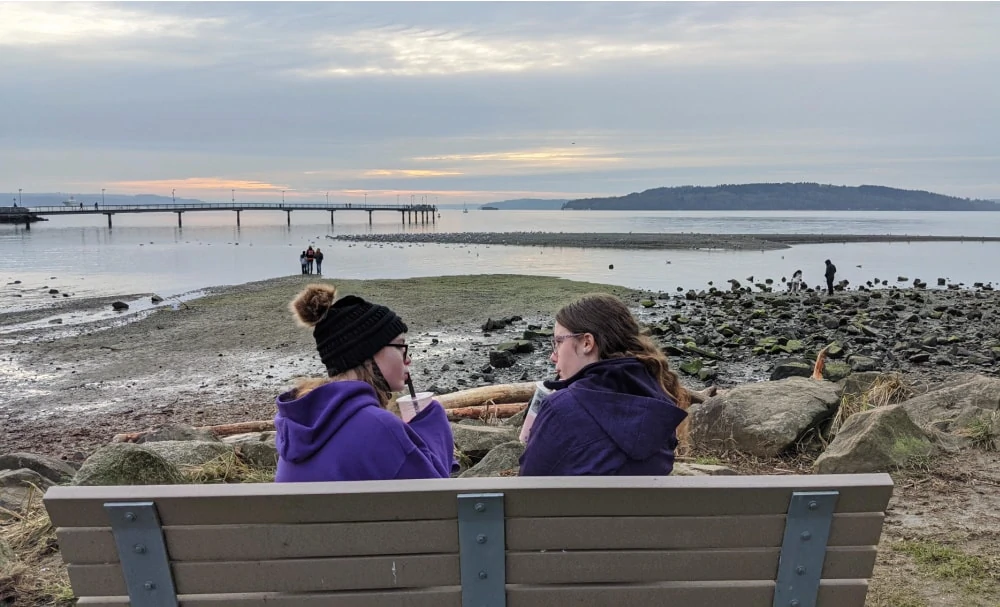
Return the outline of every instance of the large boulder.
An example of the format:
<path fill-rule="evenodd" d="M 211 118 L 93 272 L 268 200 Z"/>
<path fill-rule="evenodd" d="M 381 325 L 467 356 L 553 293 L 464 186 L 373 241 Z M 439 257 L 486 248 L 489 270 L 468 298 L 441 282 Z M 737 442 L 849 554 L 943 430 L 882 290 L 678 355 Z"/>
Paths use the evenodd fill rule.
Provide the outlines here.
<path fill-rule="evenodd" d="M 32 470 L 54 483 L 68 482 L 76 474 L 76 469 L 66 462 L 49 456 L 21 452 L 0 455 L 0 470 L 17 470 L 22 468 Z"/>
<path fill-rule="evenodd" d="M 519 460 L 524 451 L 525 446 L 518 439 L 501 444 L 492 450 L 478 463 L 460 475 L 460 478 L 481 477 L 497 477 L 504 473 L 508 475 L 516 475 L 519 469 Z"/>
<path fill-rule="evenodd" d="M 236 450 L 240 458 L 248 464 L 258 468 L 276 468 L 278 456 L 276 448 L 275 435 L 273 431 L 247 433 L 225 437 L 221 440 L 227 444 L 232 445 Z"/>
<path fill-rule="evenodd" d="M 939 431 L 961 436 L 969 425 L 979 419 L 987 419 L 995 412 L 1000 411 L 1000 378 L 971 374 L 960 374 L 935 387 L 928 392 L 910 399 L 901 404 L 913 421 L 926 432 Z"/>
<path fill-rule="evenodd" d="M 793 377 L 782 380 L 743 385 L 689 408 L 693 444 L 713 448 L 732 448 L 755 455 L 766 457 L 778 455 L 790 446 L 808 430 L 831 416 L 839 404 L 840 396 L 837 384 L 798 377 Z"/>
<path fill-rule="evenodd" d="M 159 455 L 178 468 L 202 466 L 211 461 L 234 452 L 234 447 L 218 441 L 211 442 L 205 441 L 158 441 L 143 444 L 144 448 Z"/>
<path fill-rule="evenodd" d="M 915 424 L 902 405 L 890 405 L 859 412 L 849 417 L 825 451 L 814 464 L 814 472 L 823 474 L 885 472 L 927 463 L 927 459 L 934 453 L 934 447 L 923 431 Z"/>
<path fill-rule="evenodd" d="M 675 463 L 673 467 L 672 475 L 677 476 L 720 476 L 737 475 L 738 473 L 734 470 L 725 466 L 704 464 Z"/>
<path fill-rule="evenodd" d="M 770 377 L 770 381 L 779 381 L 791 377 L 804 377 L 809 378 L 812 374 L 814 365 L 802 359 L 784 359 L 777 362 L 772 370 Z"/>
<path fill-rule="evenodd" d="M 18 513 L 30 501 L 40 501 L 46 489 L 55 484 L 37 472 L 26 468 L 14 470 L 6 470 L 0 471 L 0 507 Z"/>
<path fill-rule="evenodd" d="M 132 485 L 183 484 L 184 479 L 177 467 L 158 454 L 144 447 L 130 443 L 112 443 L 98 450 L 85 461 L 73 479 L 75 485 Z"/>
<path fill-rule="evenodd" d="M 501 444 L 512 441 L 518 438 L 519 431 L 509 426 L 485 426 L 463 425 L 451 423 L 455 447 L 459 451 L 468 455 L 474 459 L 482 458 L 490 451 Z"/>

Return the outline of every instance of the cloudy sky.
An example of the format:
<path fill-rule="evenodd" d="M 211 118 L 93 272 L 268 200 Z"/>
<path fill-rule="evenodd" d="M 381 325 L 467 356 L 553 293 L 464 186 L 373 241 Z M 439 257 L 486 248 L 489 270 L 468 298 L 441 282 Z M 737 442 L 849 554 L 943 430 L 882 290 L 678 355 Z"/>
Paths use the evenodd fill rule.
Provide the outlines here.
<path fill-rule="evenodd" d="M 144 3 L 0 3 L 0 191 L 149 193 L 228 201 L 234 188 L 242 200 L 297 199 L 351 201 L 394 202 L 396 197 L 470 203 L 521 197 L 567 198 L 624 194 L 659 186 L 788 181 L 884 185 L 972 197 L 1000 197 L 1000 3 L 432 3 Z"/>

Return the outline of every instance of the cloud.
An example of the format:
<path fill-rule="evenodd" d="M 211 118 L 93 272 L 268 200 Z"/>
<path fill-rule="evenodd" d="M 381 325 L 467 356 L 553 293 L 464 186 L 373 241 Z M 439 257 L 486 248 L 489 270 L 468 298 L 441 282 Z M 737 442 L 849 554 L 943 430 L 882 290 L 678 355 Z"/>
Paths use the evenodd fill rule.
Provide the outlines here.
<path fill-rule="evenodd" d="M 120 192 L 135 193 L 160 192 L 174 189 L 189 192 L 199 192 L 237 190 L 241 192 L 268 193 L 279 193 L 283 190 L 293 190 L 292 187 L 250 180 L 243 180 L 209 177 L 193 177 L 181 179 L 120 181 L 108 183 L 108 187 Z"/>

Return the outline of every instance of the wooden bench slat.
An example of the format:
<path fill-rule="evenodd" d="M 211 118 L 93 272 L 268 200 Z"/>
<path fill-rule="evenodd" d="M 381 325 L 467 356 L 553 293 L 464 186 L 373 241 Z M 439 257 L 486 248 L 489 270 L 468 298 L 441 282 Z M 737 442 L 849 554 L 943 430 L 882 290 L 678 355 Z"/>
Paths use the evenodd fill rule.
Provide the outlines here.
<path fill-rule="evenodd" d="M 752 516 L 690 517 L 598 517 L 518 518 L 506 520 L 506 540 L 508 550 L 520 551 L 543 550 L 695 549 L 718 548 L 781 547 L 785 525 L 785 515 L 756 515 Z M 878 544 L 884 517 L 882 513 L 852 513 L 834 515 L 828 546 L 865 546 Z"/>
<path fill-rule="evenodd" d="M 455 553 L 459 551 L 457 520 L 441 521 L 312 524 L 292 525 L 237 525 L 164 527 L 164 536 L 171 561 L 230 561 L 236 555 L 245 560 L 272 560 L 290 558 Z M 56 530 L 63 562 L 80 564 L 116 563 L 119 559 L 111 528 L 61 528 Z"/>
<path fill-rule="evenodd" d="M 506 517 L 585 516 L 680 516 L 786 513 L 791 492 L 836 489 L 840 491 L 836 512 L 884 512 L 892 492 L 892 478 L 885 474 L 849 475 L 708 477 L 527 477 L 319 483 L 136 486 L 126 487 L 52 487 L 46 492 L 45 505 L 56 527 L 108 525 L 102 502 L 154 500 L 163 525 L 340 522 L 450 519 L 457 518 L 457 493 L 504 492 Z"/>
<path fill-rule="evenodd" d="M 350 556 L 451 553 L 458 552 L 457 521 L 441 521 L 268 525 L 178 526 L 163 529 L 171 561 L 207 561 L 230 560 L 235 553 L 245 560 Z M 594 517 L 509 519 L 506 524 L 507 549 L 514 551 L 552 550 L 697 549 L 720 548 L 772 547 L 781 545 L 785 521 L 783 514 L 740 517 Z M 120 562 L 110 528 L 59 528 L 57 532 L 63 562 L 78 564 L 95 564 Z M 864 546 L 877 544 L 884 516 L 880 513 L 834 515 L 829 546 Z"/>
<path fill-rule="evenodd" d="M 459 584 L 458 555 L 402 555 L 393 557 L 359 557 L 218 562 L 180 562 L 171 564 L 178 594 L 280 592 L 306 592 L 423 587 Z M 508 584 L 548 585 L 552 584 L 650 582 L 673 581 L 727 581 L 756 580 L 773 582 L 777 571 L 780 548 L 754 548 L 739 550 L 660 551 L 656 550 L 547 552 L 509 552 L 505 559 Z M 119 564 L 103 565 L 73 565 L 69 567 L 71 580 L 78 595 L 125 594 L 125 585 Z M 873 547 L 832 548 L 828 550 L 822 574 L 826 578 L 862 578 L 871 574 L 877 548 Z"/>
<path fill-rule="evenodd" d="M 629 551 L 599 551 L 507 553 L 507 583 L 514 584 L 546 585 L 551 584 L 573 584 L 587 581 L 595 583 L 624 583 L 641 582 L 774 580 L 777 573 L 780 548 L 755 548 L 738 550 L 659 551 L 655 550 Z M 870 575 L 876 552 L 876 547 L 836 548 L 827 552 L 822 574 L 824 578 L 863 578 Z"/>
<path fill-rule="evenodd" d="M 177 594 L 243 593 L 266 592 L 318 592 L 322 591 L 415 588 L 460 585 L 459 555 L 407 555 L 388 557 L 352 557 L 325 559 L 291 559 L 274 561 L 184 562 L 171 564 Z M 78 597 L 127 594 L 120 564 L 101 565 L 69 565 L 68 570 L 72 585 Z"/>
<path fill-rule="evenodd" d="M 217 595 L 178 595 L 179 607 L 296 607 L 300 606 L 333 607 L 461 607 L 461 586 L 448 586 L 435 588 L 379 591 L 299 594 L 256 593 L 221 594 Z M 130 604 L 127 596 L 111 597 L 84 597 L 78 600 L 77 605 L 89 607 L 125 607 Z"/>
<path fill-rule="evenodd" d="M 728 606 L 751 607 L 772 607 L 774 592 L 774 582 L 747 581 L 743 582 L 670 582 L 654 584 L 599 584 L 579 585 L 507 586 L 507 607 L 549 607 L 553 605 L 572 605 L 576 607 L 606 607 L 610 605 L 682 605 L 686 607 L 713 607 Z M 846 605 L 863 605 L 868 587 L 867 580 L 822 580 L 817 599 L 817 607 L 842 607 Z"/>

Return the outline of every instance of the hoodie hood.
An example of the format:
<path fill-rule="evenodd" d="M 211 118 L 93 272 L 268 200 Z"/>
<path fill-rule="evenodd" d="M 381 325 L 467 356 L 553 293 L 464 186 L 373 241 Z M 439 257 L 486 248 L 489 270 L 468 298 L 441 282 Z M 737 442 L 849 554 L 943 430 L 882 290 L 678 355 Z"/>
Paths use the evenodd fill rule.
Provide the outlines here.
<path fill-rule="evenodd" d="M 546 387 L 559 390 L 572 386 L 575 400 L 628 458 L 635 460 L 645 460 L 666 447 L 673 449 L 676 441 L 675 432 L 678 425 L 687 417 L 687 413 L 676 405 L 675 401 L 664 392 L 657 381 L 641 362 L 634 358 L 618 358 L 591 363 L 567 380 L 545 382 Z"/>
<path fill-rule="evenodd" d="M 295 390 L 289 390 L 276 398 L 277 412 L 275 417 L 276 447 L 280 456 L 288 462 L 301 463 L 316 454 L 345 423 L 359 411 L 378 402 L 374 389 L 364 381 L 334 381 L 314 389 L 298 399 L 294 398 Z"/>

